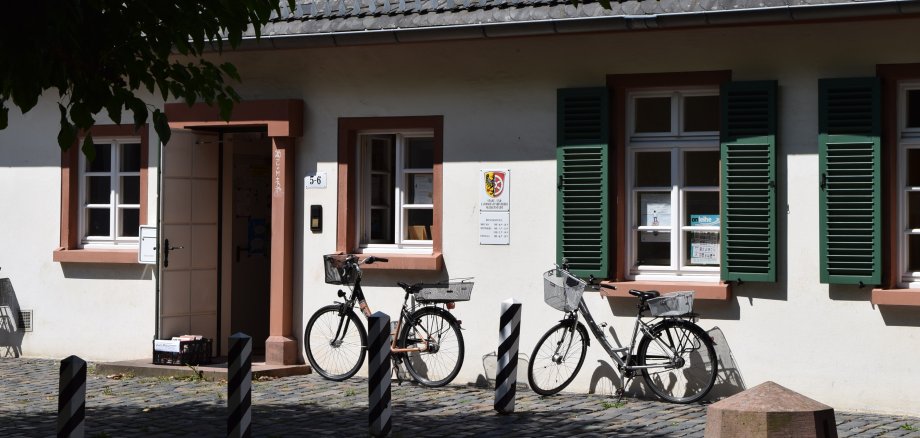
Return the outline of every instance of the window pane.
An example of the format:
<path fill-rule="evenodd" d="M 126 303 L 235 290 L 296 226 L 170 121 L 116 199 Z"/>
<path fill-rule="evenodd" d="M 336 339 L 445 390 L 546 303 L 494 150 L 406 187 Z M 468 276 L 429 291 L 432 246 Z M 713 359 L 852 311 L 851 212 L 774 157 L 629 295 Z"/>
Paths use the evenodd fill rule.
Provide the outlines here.
<path fill-rule="evenodd" d="M 635 133 L 667 133 L 671 131 L 671 97 L 652 97 L 650 98 L 637 98 L 635 101 Z"/>
<path fill-rule="evenodd" d="M 389 209 L 375 209 L 377 208 L 371 210 L 370 237 L 372 243 L 393 243 L 391 221 L 391 213 Z"/>
<path fill-rule="evenodd" d="M 87 178 L 87 204 L 110 204 L 111 184 L 111 178 L 107 176 L 91 176 Z"/>
<path fill-rule="evenodd" d="M 121 203 L 126 204 L 139 204 L 140 196 L 140 189 L 139 185 L 140 181 L 140 176 L 123 176 L 121 179 L 121 185 L 120 189 L 121 195 Z"/>
<path fill-rule="evenodd" d="M 913 229 L 920 229 L 920 192 L 908 192 L 908 199 L 907 207 L 908 211 L 908 228 Z"/>
<path fill-rule="evenodd" d="M 686 210 L 687 216 L 685 224 L 692 225 L 718 225 L 719 217 L 720 212 L 719 207 L 720 197 L 718 192 L 686 192 Z"/>
<path fill-rule="evenodd" d="M 694 151 L 685 153 L 684 160 L 685 184 L 688 186 L 719 186 L 720 168 L 719 170 L 720 155 L 720 151 Z"/>
<path fill-rule="evenodd" d="M 641 152 L 636 154 L 636 171 L 635 183 L 637 187 L 666 187 L 671 185 L 671 165 L 670 152 Z"/>
<path fill-rule="evenodd" d="M 920 235 L 910 235 L 908 241 L 908 253 L 909 251 L 908 260 L 908 270 L 915 272 L 920 271 Z"/>
<path fill-rule="evenodd" d="M 638 194 L 638 200 L 639 204 L 637 221 L 640 226 L 670 226 L 671 222 L 671 217 L 670 192 L 646 192 Z"/>
<path fill-rule="evenodd" d="M 392 206 L 391 200 L 393 195 L 389 182 L 390 180 L 390 175 L 373 174 L 371 177 L 371 204 L 374 206 Z"/>
<path fill-rule="evenodd" d="M 907 92 L 907 127 L 912 128 L 920 127 L 920 90 L 911 90 Z"/>
<path fill-rule="evenodd" d="M 407 203 L 412 204 L 433 204 L 433 174 L 407 174 Z"/>
<path fill-rule="evenodd" d="M 139 209 L 120 209 L 121 219 L 121 236 L 128 237 L 138 237 L 139 225 Z"/>
<path fill-rule="evenodd" d="M 89 161 L 87 158 L 87 171 L 92 172 L 111 172 L 111 144 L 95 144 L 95 150 L 96 154 L 93 161 Z"/>
<path fill-rule="evenodd" d="M 406 148 L 406 168 L 414 169 L 416 168 L 425 169 L 429 169 L 433 168 L 433 156 L 434 142 L 432 138 L 408 138 Z"/>
<path fill-rule="evenodd" d="M 110 209 L 88 209 L 88 229 L 87 236 L 93 236 L 108 237 L 110 234 Z"/>
<path fill-rule="evenodd" d="M 687 233 L 689 255 L 688 253 L 689 266 L 717 266 L 720 262 L 720 245 L 718 232 L 703 232 L 691 231 Z"/>
<path fill-rule="evenodd" d="M 670 265 L 670 232 L 648 231 L 639 231 L 637 265 L 666 266 Z"/>
<path fill-rule="evenodd" d="M 920 149 L 907 149 L 907 186 L 917 187 L 920 186 Z"/>
<path fill-rule="evenodd" d="M 719 96 L 689 96 L 684 98 L 684 106 L 683 110 L 684 120 L 684 131 L 690 132 L 709 131 L 719 131 Z"/>
<path fill-rule="evenodd" d="M 430 209 L 412 209 L 406 211 L 406 217 L 407 223 L 405 239 L 414 240 L 431 240 L 431 228 L 433 221 L 433 211 Z"/>
<path fill-rule="evenodd" d="M 121 159 L 120 170 L 124 172 L 140 172 L 140 144 L 131 143 L 121 145 Z"/>
<path fill-rule="evenodd" d="M 382 138 L 378 137 L 371 139 L 371 170 L 378 171 L 388 172 L 392 169 L 394 160 L 393 153 L 391 146 L 393 142 L 393 136 L 390 136 Z"/>

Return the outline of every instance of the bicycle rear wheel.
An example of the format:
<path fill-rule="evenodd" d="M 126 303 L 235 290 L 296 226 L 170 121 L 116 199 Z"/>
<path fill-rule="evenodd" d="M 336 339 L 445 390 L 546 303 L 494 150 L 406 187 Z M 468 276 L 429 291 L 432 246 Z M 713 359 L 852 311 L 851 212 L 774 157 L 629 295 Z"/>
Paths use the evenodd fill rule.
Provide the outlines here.
<path fill-rule="evenodd" d="M 403 348 L 421 348 L 421 351 L 406 353 L 404 357 L 407 370 L 416 381 L 425 386 L 434 387 L 444 386 L 453 380 L 459 372 L 464 358 L 464 343 L 458 321 L 448 312 L 436 307 L 422 307 L 411 315 L 401 331 L 397 345 Z"/>
<path fill-rule="evenodd" d="M 528 368 L 528 379 L 530 387 L 537 393 L 544 396 L 554 395 L 570 384 L 584 363 L 588 343 L 587 334 L 582 325 L 571 322 L 561 322 L 545 333 L 534 349 Z"/>
<path fill-rule="evenodd" d="M 341 305 L 328 305 L 316 311 L 309 321 L 304 334 L 304 344 L 308 360 L 315 371 L 325 378 L 336 381 L 341 381 L 349 378 L 356 374 L 363 362 L 366 354 L 367 336 L 365 328 L 353 310 L 348 309 L 344 314 L 340 314 Z"/>
<path fill-rule="evenodd" d="M 702 399 L 713 387 L 718 369 L 718 363 L 711 337 L 700 327 L 688 321 L 669 319 L 659 323 L 650 330 L 651 337 L 645 335 L 640 342 L 637 353 L 637 363 L 641 366 L 654 366 L 654 368 L 642 368 L 642 375 L 649 389 L 664 400 L 676 403 L 691 403 Z"/>

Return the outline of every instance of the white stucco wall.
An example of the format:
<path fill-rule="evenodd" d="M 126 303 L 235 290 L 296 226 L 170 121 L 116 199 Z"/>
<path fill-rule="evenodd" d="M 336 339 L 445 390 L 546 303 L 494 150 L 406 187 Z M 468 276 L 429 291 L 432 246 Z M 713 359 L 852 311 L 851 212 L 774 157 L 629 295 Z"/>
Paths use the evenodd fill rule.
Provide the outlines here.
<path fill-rule="evenodd" d="M 550 267 L 555 255 L 555 187 L 556 89 L 604 85 L 606 74 L 732 69 L 734 80 L 778 80 L 780 124 L 778 167 L 779 277 L 777 283 L 736 286 L 729 302 L 696 302 L 705 329 L 719 328 L 726 338 L 719 350 L 735 359 L 730 381 L 752 387 L 768 379 L 839 409 L 920 415 L 920 348 L 920 309 L 878 309 L 869 304 L 869 290 L 818 283 L 818 229 L 817 84 L 820 77 L 874 76 L 876 64 L 920 62 L 913 39 L 920 20 L 891 20 L 873 23 L 842 23 L 503 39 L 302 50 L 240 52 L 223 56 L 237 64 L 245 82 L 237 88 L 246 99 L 301 98 L 306 104 L 305 133 L 297 148 L 295 180 L 318 169 L 332 177 L 328 189 L 297 191 L 294 330 L 299 342 L 308 317 L 318 308 L 335 300 L 336 287 L 324 283 L 320 255 L 335 251 L 336 226 L 337 122 L 339 117 L 439 115 L 444 116 L 444 258 L 448 277 L 476 276 L 472 301 L 458 304 L 455 314 L 463 321 L 467 357 L 457 383 L 474 382 L 484 374 L 483 357 L 496 350 L 499 302 L 513 296 L 524 303 L 520 352 L 529 354 L 540 336 L 562 315 L 543 303 L 541 273 Z M 70 354 L 108 360 L 148 356 L 154 321 L 154 279 L 144 267 L 53 263 L 50 256 L 59 239 L 60 178 L 56 107 L 48 100 L 24 117 L 12 115 L 11 128 L 0 132 L 0 205 L 17 207 L 16 214 L 4 214 L 0 231 L 0 277 L 10 277 L 22 308 L 35 310 L 35 331 L 26 335 L 21 346 L 27 356 L 63 357 Z M 479 170 L 485 168 L 511 169 L 511 245 L 505 246 L 478 245 Z M 402 296 L 394 282 L 436 280 L 440 275 L 409 272 L 367 272 L 364 280 L 371 308 L 396 315 Z M 597 320 L 610 322 L 623 341 L 628 337 L 634 303 L 629 300 L 606 301 L 591 293 L 585 296 Z M 610 361 L 593 340 L 586 363 L 569 391 L 609 391 L 605 379 Z M 309 232 L 303 213 L 313 203 L 324 206 L 324 230 L 320 233 Z M 151 176 L 155 178 L 155 147 L 151 147 Z M 152 180 L 149 205 L 156 205 Z"/>
<path fill-rule="evenodd" d="M 33 331 L 22 334 L 19 354 L 30 357 L 62 358 L 75 354 L 87 360 L 116 360 L 149 357 L 154 328 L 155 283 L 153 265 L 78 263 L 59 263 L 52 261 L 52 251 L 60 246 L 61 152 L 57 144 L 59 114 L 54 93 L 47 93 L 35 108 L 23 115 L 16 108 L 10 110 L 10 127 L 0 132 L 0 203 L 3 212 L 0 216 L 0 278 L 9 278 L 20 309 L 33 311 Z M 148 225 L 156 222 L 156 137 L 151 128 L 148 191 Z M 111 123 L 103 117 L 97 120 L 98 124 Z M 0 345 L 0 353 L 6 353 L 6 346 Z M 124 121 L 129 124 L 130 112 Z"/>
<path fill-rule="evenodd" d="M 726 338 L 719 349 L 736 361 L 720 388 L 742 382 L 747 388 L 770 380 L 840 409 L 920 414 L 920 379 L 916 379 L 920 338 L 920 309 L 878 309 L 869 304 L 869 289 L 821 285 L 818 276 L 818 229 L 817 84 L 820 77 L 874 76 L 876 64 L 918 62 L 915 50 L 906 35 L 915 34 L 919 21 L 898 20 L 873 23 L 849 23 L 508 39 L 233 54 L 227 58 L 239 64 L 245 82 L 242 93 L 249 98 L 303 98 L 306 104 L 306 132 L 298 150 L 297 177 L 319 170 L 335 178 L 338 117 L 444 115 L 444 256 L 448 277 L 476 276 L 472 302 L 458 304 L 455 314 L 464 321 L 467 357 L 457 383 L 473 382 L 485 374 L 482 357 L 496 350 L 499 302 L 512 296 L 524 302 L 521 352 L 529 354 L 541 334 L 561 315 L 542 303 L 541 272 L 550 267 L 555 255 L 555 101 L 557 88 L 604 85 L 606 74 L 731 69 L 735 80 L 775 79 L 779 82 L 780 124 L 778 164 L 779 281 L 772 284 L 743 284 L 728 302 L 697 302 L 704 329 L 719 328 Z M 301 331 L 314 310 L 332 301 L 337 287 L 323 284 L 320 255 L 335 251 L 337 190 L 332 182 L 327 190 L 307 190 L 298 195 L 298 223 L 303 225 L 303 211 L 311 204 L 324 205 L 325 227 L 321 234 L 301 229 L 302 251 L 295 263 L 303 268 L 302 291 L 295 291 L 295 308 L 303 311 L 296 323 Z M 511 243 L 508 247 L 478 245 L 478 175 L 481 168 L 508 168 L 512 172 Z M 427 280 L 435 277 L 411 272 L 371 273 L 364 276 L 371 307 L 395 315 L 402 295 L 392 284 L 397 280 Z M 597 319 L 612 322 L 622 340 L 628 338 L 634 302 L 627 300 L 604 301 L 595 294 L 586 297 Z M 585 367 L 568 391 L 610 390 L 603 365 L 611 362 L 593 341 Z"/>

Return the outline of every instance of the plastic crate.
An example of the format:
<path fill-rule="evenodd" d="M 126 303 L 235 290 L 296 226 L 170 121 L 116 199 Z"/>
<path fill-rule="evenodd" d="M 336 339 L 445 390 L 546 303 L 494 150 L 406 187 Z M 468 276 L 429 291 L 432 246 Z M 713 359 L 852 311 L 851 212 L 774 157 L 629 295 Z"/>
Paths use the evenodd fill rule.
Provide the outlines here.
<path fill-rule="evenodd" d="M 169 346 L 164 345 L 164 341 L 159 341 L 160 345 L 158 347 L 158 341 L 154 340 L 153 357 L 153 363 L 161 365 L 192 365 L 211 364 L 212 339 L 204 338 L 199 340 L 179 340 L 177 348 L 173 348 L 175 341 L 167 341 Z M 171 351 L 163 351 L 167 349 Z"/>

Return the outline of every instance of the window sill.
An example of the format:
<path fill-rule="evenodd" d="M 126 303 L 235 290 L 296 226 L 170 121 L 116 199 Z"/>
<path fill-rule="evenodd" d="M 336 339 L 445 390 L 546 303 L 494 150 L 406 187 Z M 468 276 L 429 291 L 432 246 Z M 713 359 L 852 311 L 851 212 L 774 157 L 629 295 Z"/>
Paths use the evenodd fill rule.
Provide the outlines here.
<path fill-rule="evenodd" d="M 662 293 L 691 290 L 695 290 L 694 300 L 728 301 L 731 297 L 731 284 L 723 282 L 715 283 L 693 282 L 672 282 L 650 281 L 627 281 L 621 282 L 607 281 L 603 281 L 602 284 L 616 286 L 616 290 L 601 288 L 601 295 L 609 297 L 632 297 L 629 293 L 629 289 L 646 290 L 656 290 Z"/>
<path fill-rule="evenodd" d="M 137 249 L 127 249 L 123 250 L 109 249 L 71 249 L 59 248 L 53 251 L 53 261 L 65 263 L 108 263 L 131 264 L 137 264 L 138 260 Z"/>
<path fill-rule="evenodd" d="M 907 306 L 920 307 L 920 289 L 873 289 L 871 292 L 871 302 L 873 305 L 888 306 Z"/>
<path fill-rule="evenodd" d="M 407 270 L 430 271 L 441 271 L 443 268 L 443 256 L 439 253 L 434 254 L 416 255 L 376 253 L 362 253 L 362 258 L 371 255 L 387 258 L 389 262 L 363 265 L 361 269 L 366 271 L 375 270 Z"/>

